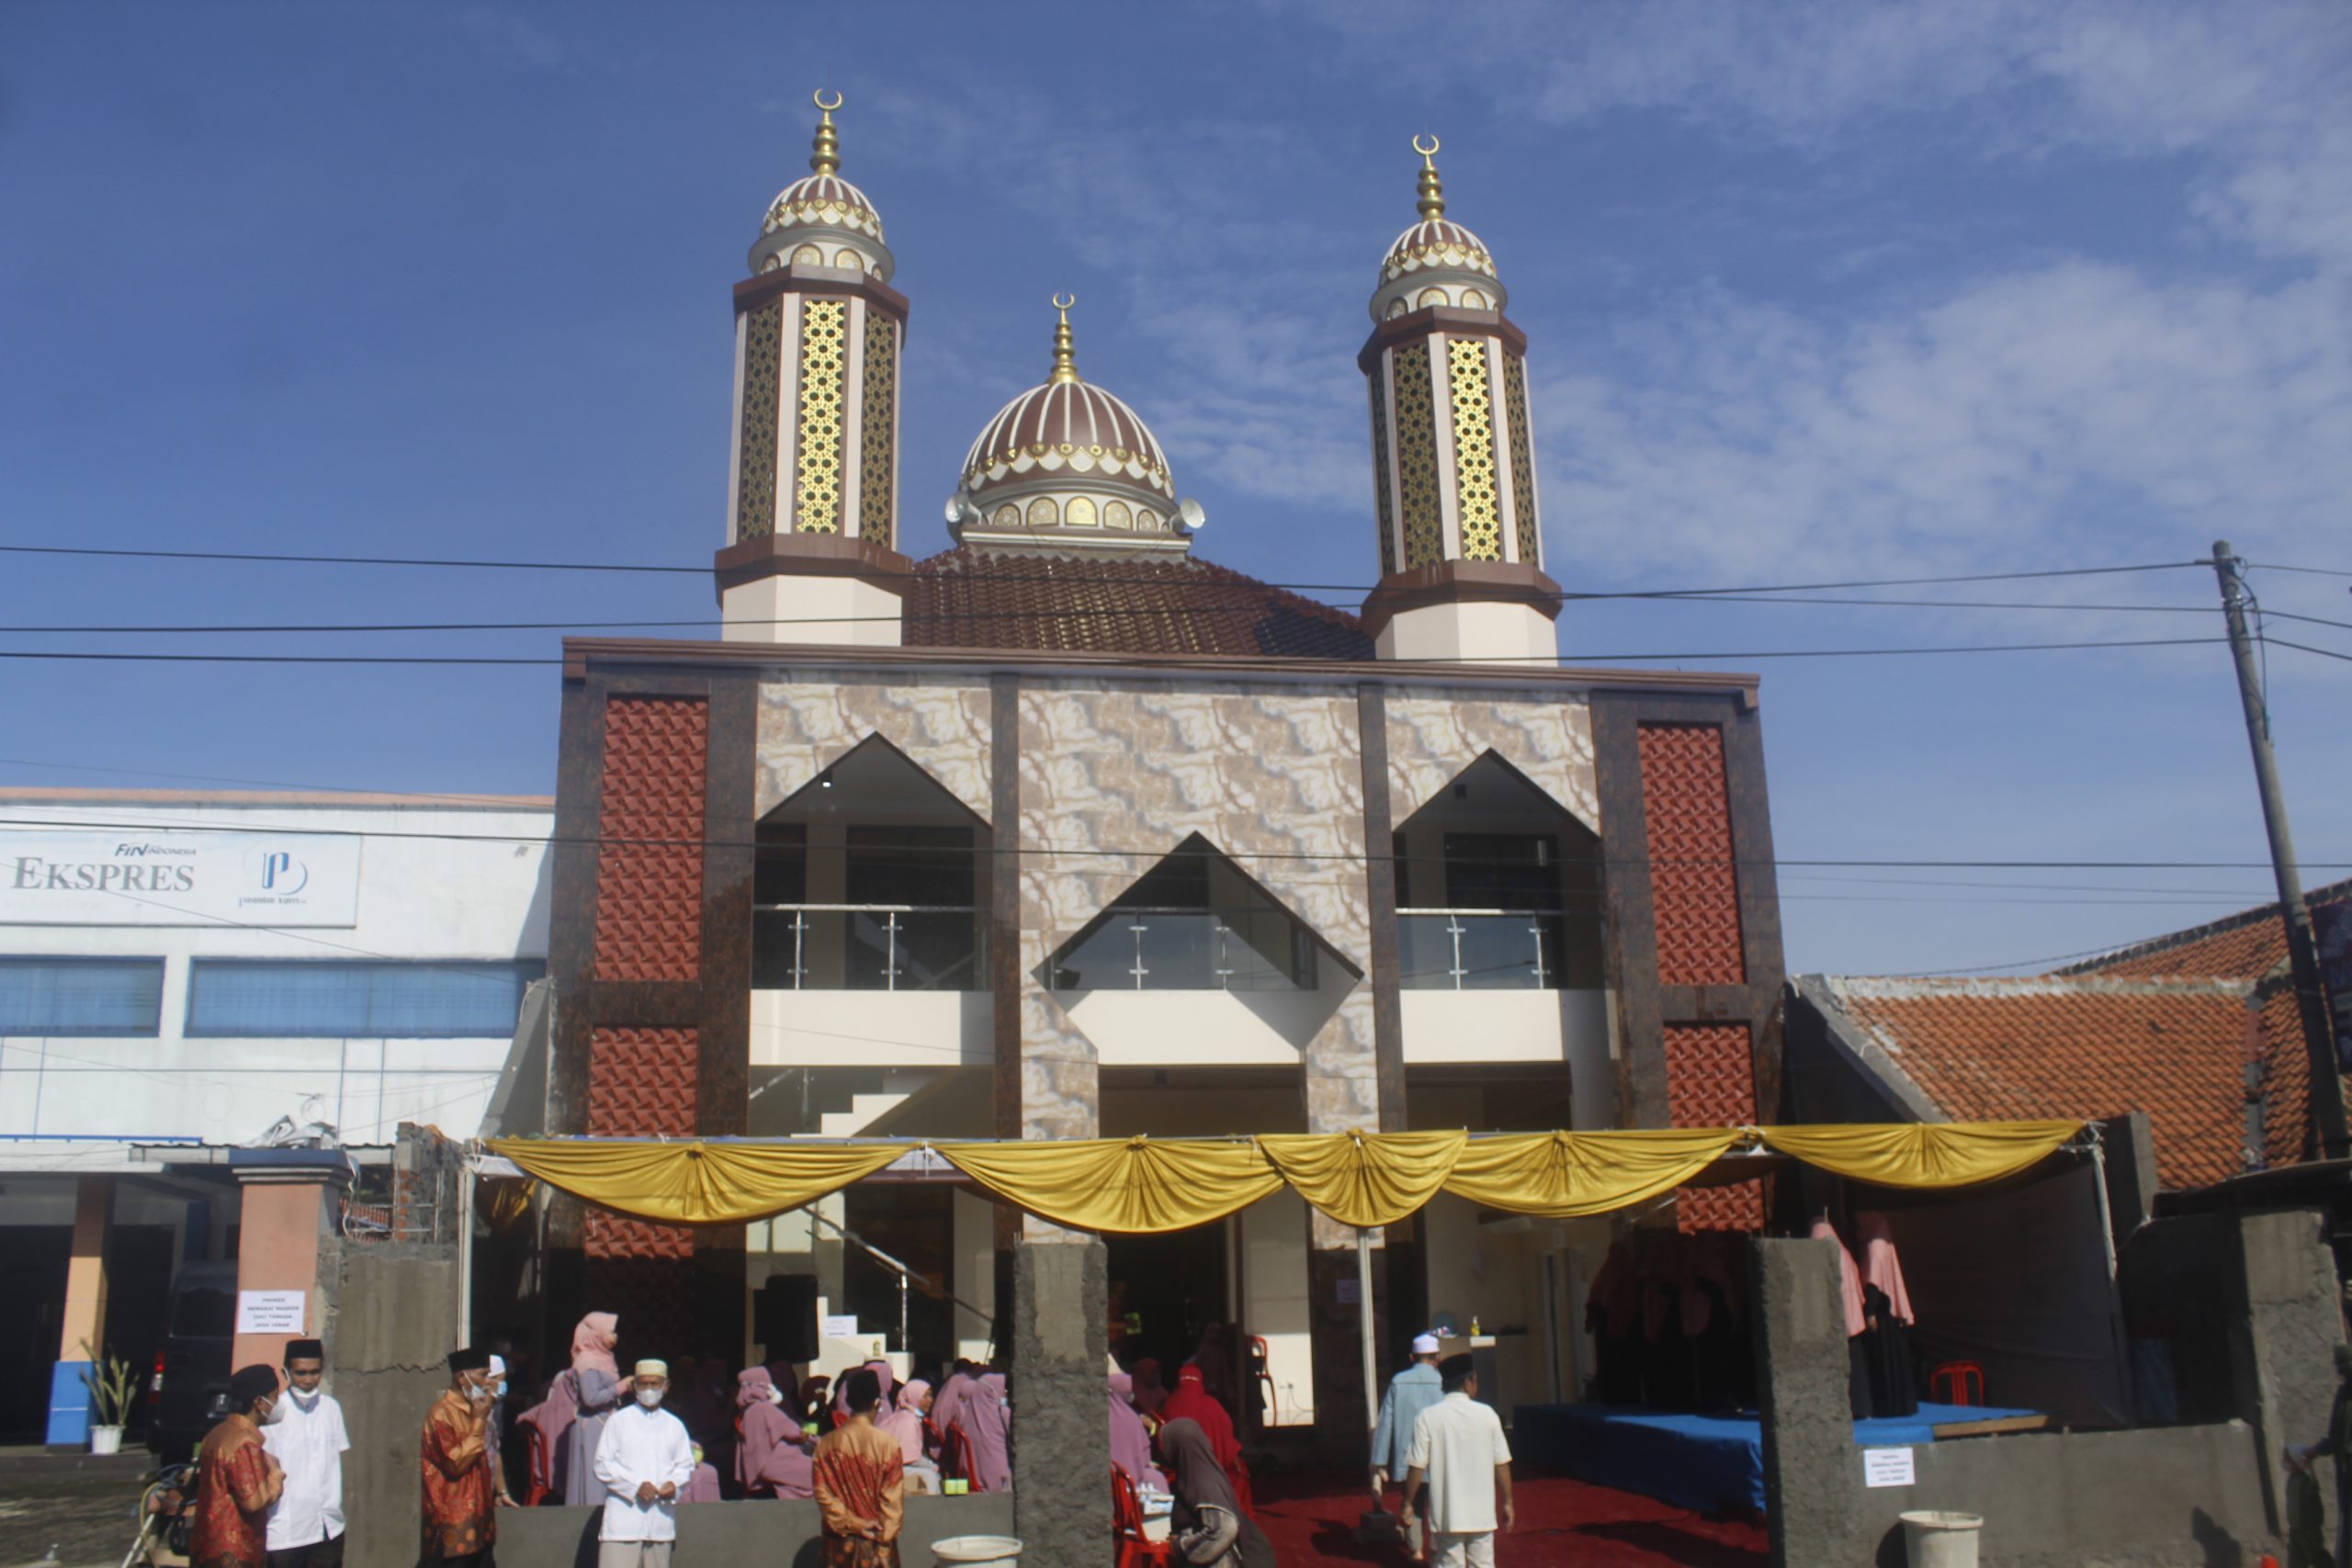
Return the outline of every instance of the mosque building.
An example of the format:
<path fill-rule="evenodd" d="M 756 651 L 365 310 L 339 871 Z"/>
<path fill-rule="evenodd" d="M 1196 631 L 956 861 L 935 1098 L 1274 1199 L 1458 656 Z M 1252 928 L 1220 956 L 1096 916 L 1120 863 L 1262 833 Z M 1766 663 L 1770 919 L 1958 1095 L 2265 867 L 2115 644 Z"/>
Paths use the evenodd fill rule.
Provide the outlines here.
<path fill-rule="evenodd" d="M 824 98 L 809 170 L 770 203 L 734 296 L 734 390 L 726 541 L 714 558 L 718 641 L 572 638 L 566 643 L 548 967 L 554 988 L 545 1131 L 556 1134 L 1062 1139 L 1465 1127 L 1477 1131 L 1746 1124 L 1780 1101 L 1781 956 L 1755 678 L 1559 667 L 1555 559 L 1575 520 L 1543 528 L 1526 355 L 1498 258 L 1450 212 L 1431 141 L 1419 141 L 1418 213 L 1374 268 L 1363 344 L 1370 465 L 1362 532 L 1329 547 L 1376 584 L 1351 614 L 1204 559 L 1201 509 L 1136 402 L 1088 379 L 1069 297 L 1057 295 L 1044 378 L 984 421 L 965 455 L 899 452 L 902 353 L 910 315 L 878 207 L 843 175 L 834 98 Z M 1161 1236 L 1096 1238 L 1009 1212 L 960 1182 L 905 1173 L 751 1227 L 667 1228 L 557 1199 L 548 1212 L 548 1321 L 604 1307 L 652 1344 L 753 1354 L 768 1279 L 811 1280 L 832 1324 L 926 1356 L 982 1351 L 997 1331 L 1098 1380 L 1105 1347 L 1178 1360 L 1218 1322 L 1250 1353 L 1262 1424 L 1361 1431 L 1355 1237 L 1284 1190 L 1220 1224 Z M 1572 1398 L 1591 1369 L 1581 1308 L 1613 1222 L 1503 1218 L 1449 1195 L 1379 1239 L 1383 1354 L 1442 1315 L 1495 1335 L 1508 1398 Z M 1685 1228 L 1753 1224 L 1764 1201 L 1753 1184 L 1685 1192 Z M 901 549 L 907 484 L 947 502 L 950 547 L 918 560 Z M 910 1295 L 842 1228 L 942 1288 Z"/>

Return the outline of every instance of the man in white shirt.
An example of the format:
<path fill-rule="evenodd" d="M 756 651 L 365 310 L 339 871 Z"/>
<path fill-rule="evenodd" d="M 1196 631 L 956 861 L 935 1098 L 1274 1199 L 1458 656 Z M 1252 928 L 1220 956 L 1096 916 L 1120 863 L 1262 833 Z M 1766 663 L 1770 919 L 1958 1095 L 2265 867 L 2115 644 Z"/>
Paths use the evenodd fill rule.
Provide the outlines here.
<path fill-rule="evenodd" d="M 284 1490 L 266 1513 L 265 1542 L 269 1568 L 343 1568 L 345 1520 L 342 1506 L 341 1455 L 351 1448 L 339 1404 L 322 1389 L 324 1369 L 322 1342 L 312 1337 L 289 1341 L 283 1359 L 288 1388 L 272 1408 L 261 1431 L 265 1449 L 285 1472 Z"/>
<path fill-rule="evenodd" d="M 599 1533 L 598 1568 L 668 1568 L 675 1532 L 675 1509 L 681 1489 L 692 1479 L 695 1466 L 690 1439 L 682 1421 L 659 1407 L 667 1387 L 667 1364 L 658 1359 L 637 1361 L 633 1377 L 634 1402 L 615 1412 L 606 1424 L 596 1449 L 593 1470 L 606 1494 Z"/>
<path fill-rule="evenodd" d="M 1500 1495 L 1500 1530 L 1510 1532 L 1515 1524 L 1509 1450 L 1499 1418 L 1491 1407 L 1476 1401 L 1477 1382 L 1471 1355 L 1462 1353 L 1439 1363 L 1444 1397 L 1415 1419 L 1402 1518 L 1410 1527 L 1427 1479 L 1427 1543 L 1434 1568 L 1493 1568 L 1498 1491 Z"/>

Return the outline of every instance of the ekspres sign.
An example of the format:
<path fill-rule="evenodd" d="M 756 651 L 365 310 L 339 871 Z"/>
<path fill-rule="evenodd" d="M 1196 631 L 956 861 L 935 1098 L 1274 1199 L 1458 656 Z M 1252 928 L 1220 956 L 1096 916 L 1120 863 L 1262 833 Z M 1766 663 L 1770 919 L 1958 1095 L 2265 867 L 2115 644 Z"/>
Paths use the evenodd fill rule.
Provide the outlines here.
<path fill-rule="evenodd" d="M 0 924 L 200 926 L 240 925 L 343 928 L 356 927 L 361 846 L 359 836 L 248 834 L 171 831 L 146 833 L 54 833 L 0 830 Z"/>

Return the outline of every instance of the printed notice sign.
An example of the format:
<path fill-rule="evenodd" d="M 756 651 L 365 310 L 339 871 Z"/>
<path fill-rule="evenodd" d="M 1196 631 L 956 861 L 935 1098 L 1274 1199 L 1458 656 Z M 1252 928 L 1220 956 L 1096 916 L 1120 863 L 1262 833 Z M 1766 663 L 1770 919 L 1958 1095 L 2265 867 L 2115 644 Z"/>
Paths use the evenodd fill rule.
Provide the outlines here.
<path fill-rule="evenodd" d="M 1871 1488 L 1906 1487 L 1916 1483 L 1914 1450 L 1908 1447 L 1880 1449 L 1866 1449 L 1863 1453 L 1866 1485 Z"/>
<path fill-rule="evenodd" d="M 296 1291 L 239 1291 L 236 1332 L 243 1334 L 266 1335 L 281 1334 L 299 1336 L 304 1334 L 307 1292 Z"/>
<path fill-rule="evenodd" d="M 828 1314 L 820 1319 L 820 1336 L 829 1339 L 854 1339 L 859 1336 L 859 1320 L 855 1314 L 836 1315 Z"/>

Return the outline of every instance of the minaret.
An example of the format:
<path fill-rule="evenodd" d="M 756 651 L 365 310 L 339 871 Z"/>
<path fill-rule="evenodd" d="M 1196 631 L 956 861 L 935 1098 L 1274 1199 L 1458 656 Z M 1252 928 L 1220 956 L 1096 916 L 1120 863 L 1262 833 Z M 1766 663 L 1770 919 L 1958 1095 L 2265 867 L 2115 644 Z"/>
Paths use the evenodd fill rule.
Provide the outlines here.
<path fill-rule="evenodd" d="M 809 175 L 786 186 L 771 204 L 749 259 L 752 276 L 735 286 L 735 387 L 727 546 L 714 558 L 725 639 L 897 647 L 908 558 L 896 550 L 898 389 L 908 304 L 888 283 L 896 268 L 878 214 L 863 192 L 839 175 L 839 141 L 832 117 L 843 100 L 820 92 Z"/>
<path fill-rule="evenodd" d="M 1391 245 L 1369 308 L 1376 326 L 1358 356 L 1369 385 L 1381 578 L 1362 611 L 1382 659 L 1555 662 L 1560 589 L 1544 571 L 1524 361 L 1526 336 L 1501 313 L 1509 297 L 1484 243 L 1447 218 L 1434 137 L 1418 138 L 1419 219 Z"/>

